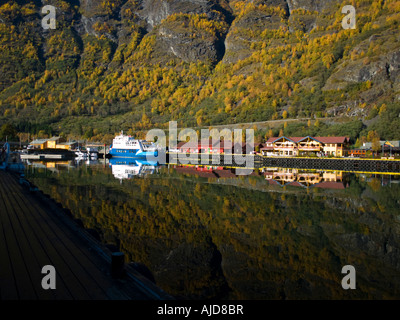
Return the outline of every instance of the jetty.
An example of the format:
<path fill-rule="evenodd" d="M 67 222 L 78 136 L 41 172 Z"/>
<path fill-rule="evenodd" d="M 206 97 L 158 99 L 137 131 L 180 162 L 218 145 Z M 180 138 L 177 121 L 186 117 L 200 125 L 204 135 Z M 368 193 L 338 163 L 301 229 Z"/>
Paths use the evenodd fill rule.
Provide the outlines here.
<path fill-rule="evenodd" d="M 151 281 L 124 261 L 124 255 L 120 252 L 112 252 L 70 217 L 62 207 L 40 191 L 21 176 L 0 169 L 0 300 L 168 300 L 173 298 L 159 288 Z M 44 289 L 42 282 L 46 274 L 42 272 L 45 266 L 54 266 L 56 289 Z"/>
<path fill-rule="evenodd" d="M 330 157 L 274 157 L 258 155 L 259 154 L 249 155 L 233 154 L 228 156 L 229 163 L 226 162 L 225 154 L 209 154 L 179 153 L 169 152 L 167 155 L 167 163 L 172 164 L 189 164 L 194 165 L 217 166 L 228 168 L 236 168 L 259 169 L 271 167 L 310 169 L 315 169 L 334 170 L 350 172 L 390 173 L 396 174 L 400 174 L 400 159 L 370 159 L 351 157 L 334 158 Z M 241 160 L 240 163 L 237 159 Z"/>
<path fill-rule="evenodd" d="M 263 167 L 303 168 L 322 169 L 331 170 L 335 170 L 351 172 L 389 173 L 398 174 L 400 173 L 400 159 L 376 159 L 354 158 L 349 157 L 345 158 L 328 158 L 306 157 L 264 157 L 263 162 Z"/>

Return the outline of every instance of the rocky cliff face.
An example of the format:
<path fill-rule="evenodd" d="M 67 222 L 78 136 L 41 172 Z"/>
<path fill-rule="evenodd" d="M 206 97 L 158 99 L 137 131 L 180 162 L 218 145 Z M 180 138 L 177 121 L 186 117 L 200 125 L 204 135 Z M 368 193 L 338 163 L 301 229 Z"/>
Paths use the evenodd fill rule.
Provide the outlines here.
<path fill-rule="evenodd" d="M 243 0 L 83 0 L 79 1 L 47 0 L 40 5 L 35 1 L 9 1 L 0 5 L 0 29 L 3 49 L 0 53 L 0 70 L 5 76 L 0 83 L 0 115 L 30 115 L 21 105 L 39 107 L 39 96 L 50 90 L 56 90 L 55 96 L 74 95 L 52 104 L 43 116 L 50 117 L 57 103 L 72 105 L 67 100 L 77 101 L 78 88 L 101 100 L 93 106 L 93 114 L 96 106 L 126 102 L 139 105 L 152 100 L 169 100 L 169 104 L 177 103 L 162 95 L 159 87 L 152 85 L 149 93 L 137 94 L 149 83 L 148 79 L 138 81 L 129 78 L 126 83 L 116 83 L 119 75 L 132 68 L 149 68 L 147 75 L 154 66 L 179 66 L 187 69 L 190 63 L 205 63 L 204 75 L 196 71 L 196 77 L 202 81 L 197 87 L 188 89 L 192 98 L 182 104 L 184 108 L 196 101 L 195 110 L 211 92 L 215 107 L 206 118 L 209 124 L 215 113 L 219 113 L 221 119 L 231 117 L 235 121 L 253 121 L 277 119 L 288 108 L 296 110 L 291 116 L 312 116 L 316 113 L 367 117 L 373 105 L 400 100 L 399 73 L 400 42 L 397 22 L 399 13 L 394 0 L 380 4 L 364 3 L 356 10 L 360 13 L 357 30 L 342 31 L 341 24 L 340 0 Z M 57 8 L 57 30 L 42 30 L 40 9 L 42 4 L 51 4 Z M 226 67 L 245 78 L 247 82 L 240 85 L 236 78 L 229 86 L 229 94 L 218 88 L 224 75 L 219 71 Z M 194 81 L 184 77 L 171 82 L 192 88 Z M 52 82 L 68 72 L 73 72 L 60 82 L 69 84 L 68 88 Z M 113 83 L 113 89 L 94 89 L 100 83 Z M 23 103 L 16 96 L 22 84 L 30 88 L 24 88 Z M 254 108 L 258 107 L 257 114 L 263 115 L 249 117 L 245 110 Z M 79 113 L 86 108 L 73 106 L 75 111 L 68 110 L 68 114 Z M 191 115 L 195 122 L 205 123 L 200 116 Z M 223 82 L 229 82 L 235 77 L 231 74 Z M 179 86 L 175 86 L 167 95 L 171 95 Z M 202 90 L 208 80 L 210 88 Z M 108 114 L 108 110 L 102 110 L 101 114 Z M 88 84 L 90 77 L 95 83 Z M 33 74 L 35 79 L 26 79 Z M 318 103 L 312 100 L 315 95 Z M 367 108 L 360 109 L 365 103 Z M 125 91 L 119 89 L 126 86 Z"/>
<path fill-rule="evenodd" d="M 332 4 L 340 2 L 337 0 L 310 0 L 312 1 L 306 0 L 286 0 L 290 12 L 294 11 L 292 10 L 303 9 L 313 11 L 321 12 L 326 9 L 330 7 L 331 7 Z"/>
<path fill-rule="evenodd" d="M 296 10 L 301 9 L 310 11 L 321 12 L 337 0 L 308 1 L 286 0 L 261 0 L 256 3 L 269 7 L 280 8 L 284 13 L 281 17 L 277 14 L 271 14 L 256 8 L 235 19 L 234 10 L 229 2 L 225 0 L 165 0 L 115 1 L 107 6 L 104 1 L 96 0 L 81 0 L 79 7 L 79 15 L 75 24 L 75 28 L 81 35 L 88 34 L 98 37 L 104 35 L 115 43 L 119 43 L 119 39 L 124 33 L 125 25 L 120 22 L 125 18 L 141 25 L 148 34 L 156 33 L 157 37 L 163 44 L 158 47 L 160 55 L 167 54 L 189 62 L 204 61 L 215 63 L 224 58 L 224 62 L 228 63 L 237 61 L 250 56 L 252 52 L 251 43 L 261 40 L 245 34 L 248 29 L 256 30 L 260 33 L 265 30 L 276 30 L 286 25 L 282 18 L 288 21 L 294 20 L 289 16 Z M 176 31 L 178 26 L 169 24 L 164 21 L 169 17 L 177 14 L 204 14 L 210 20 L 227 22 L 233 28 L 227 28 L 226 33 L 212 39 L 206 39 L 203 44 L 204 34 L 190 30 Z M 311 18 L 304 18 L 305 30 L 310 31 L 315 25 L 315 17 Z M 57 6 L 60 14 L 66 18 L 70 11 L 61 6 Z M 99 30 L 99 25 L 106 25 L 110 27 Z M 57 1 L 46 1 L 50 4 L 57 4 Z M 70 14 L 69 19 L 73 19 Z"/>
<path fill-rule="evenodd" d="M 182 1 L 160 0 L 141 0 L 139 3 L 135 12 L 139 17 L 147 22 L 149 26 L 148 29 L 150 30 L 161 23 L 165 19 L 171 15 L 180 13 L 187 14 L 206 14 L 209 19 L 219 19 L 220 17 L 217 12 L 229 12 L 230 8 L 226 1 L 212 0 L 213 1 L 205 0 L 190 0 Z"/>
<path fill-rule="evenodd" d="M 348 83 L 359 83 L 369 81 L 375 81 L 381 84 L 385 83 L 389 84 L 393 84 L 400 81 L 399 73 L 400 59 L 400 49 L 393 45 L 380 50 L 379 55 L 372 59 L 365 54 L 371 48 L 375 46 L 379 43 L 384 43 L 388 44 L 390 39 L 392 38 L 394 44 L 400 40 L 400 35 L 392 33 L 379 36 L 374 35 L 370 37 L 352 50 L 352 52 L 357 57 L 352 61 L 345 61 L 337 67 L 335 71 L 327 81 L 324 90 L 332 90 L 346 87 Z"/>

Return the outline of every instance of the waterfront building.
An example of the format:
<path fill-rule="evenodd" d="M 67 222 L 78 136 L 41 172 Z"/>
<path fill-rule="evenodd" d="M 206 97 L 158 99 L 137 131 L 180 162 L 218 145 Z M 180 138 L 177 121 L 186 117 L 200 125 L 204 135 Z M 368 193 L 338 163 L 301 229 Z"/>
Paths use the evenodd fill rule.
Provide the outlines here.
<path fill-rule="evenodd" d="M 47 148 L 47 140 L 49 139 L 35 139 L 29 144 L 28 149 L 40 149 L 42 150 Z"/>
<path fill-rule="evenodd" d="M 350 139 L 347 137 L 313 137 L 309 136 L 305 137 L 287 137 L 283 136 L 278 138 L 274 137 L 267 140 L 265 144 L 260 150 L 263 155 L 272 156 L 305 156 L 309 155 L 314 156 L 330 156 L 341 157 L 345 155 L 344 151 L 348 148 Z"/>
<path fill-rule="evenodd" d="M 232 144 L 234 142 L 221 140 L 213 142 L 210 138 L 209 140 L 202 140 L 198 142 L 194 142 L 190 141 L 188 142 L 182 141 L 177 144 L 176 148 L 169 150 L 173 152 L 192 153 L 212 153 L 216 154 L 231 153 L 246 153 L 246 143 L 238 143 Z"/>
<path fill-rule="evenodd" d="M 71 150 L 75 149 L 78 147 L 78 143 L 75 141 L 70 142 L 66 142 L 64 138 L 58 137 L 51 137 L 53 138 L 45 139 L 38 139 L 34 140 L 29 144 L 28 149 L 38 149 L 42 150 L 47 149 L 54 149 Z"/>

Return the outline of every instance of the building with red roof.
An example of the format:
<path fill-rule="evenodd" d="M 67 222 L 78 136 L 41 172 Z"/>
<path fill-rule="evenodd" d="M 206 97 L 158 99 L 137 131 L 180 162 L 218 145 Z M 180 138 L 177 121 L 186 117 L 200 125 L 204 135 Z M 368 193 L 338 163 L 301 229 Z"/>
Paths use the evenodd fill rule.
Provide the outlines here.
<path fill-rule="evenodd" d="M 215 153 L 219 154 L 226 153 L 242 154 L 246 153 L 246 143 L 239 143 L 230 141 L 206 139 L 206 140 L 195 141 L 195 142 L 190 141 L 188 142 L 182 141 L 178 143 L 175 150 L 178 152 L 189 153 Z"/>
<path fill-rule="evenodd" d="M 349 137 L 313 137 L 309 136 L 305 137 L 289 137 L 283 136 L 281 137 L 275 137 L 269 138 L 260 150 L 263 155 L 272 156 L 290 156 L 309 155 L 311 154 L 321 156 L 333 156 L 340 157 L 344 156 L 345 152 L 349 145 L 350 139 Z"/>

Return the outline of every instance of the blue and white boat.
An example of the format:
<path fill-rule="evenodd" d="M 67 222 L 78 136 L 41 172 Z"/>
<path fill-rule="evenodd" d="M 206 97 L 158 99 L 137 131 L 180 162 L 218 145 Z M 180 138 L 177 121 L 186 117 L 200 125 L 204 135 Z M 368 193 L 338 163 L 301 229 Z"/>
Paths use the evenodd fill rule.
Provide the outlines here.
<path fill-rule="evenodd" d="M 153 159 L 158 156 L 159 151 L 161 151 L 159 147 L 153 143 L 142 140 L 136 139 L 133 137 L 125 135 L 121 131 L 121 134 L 115 137 L 111 146 L 110 145 L 109 153 L 111 157 L 134 158 L 140 158 Z"/>

